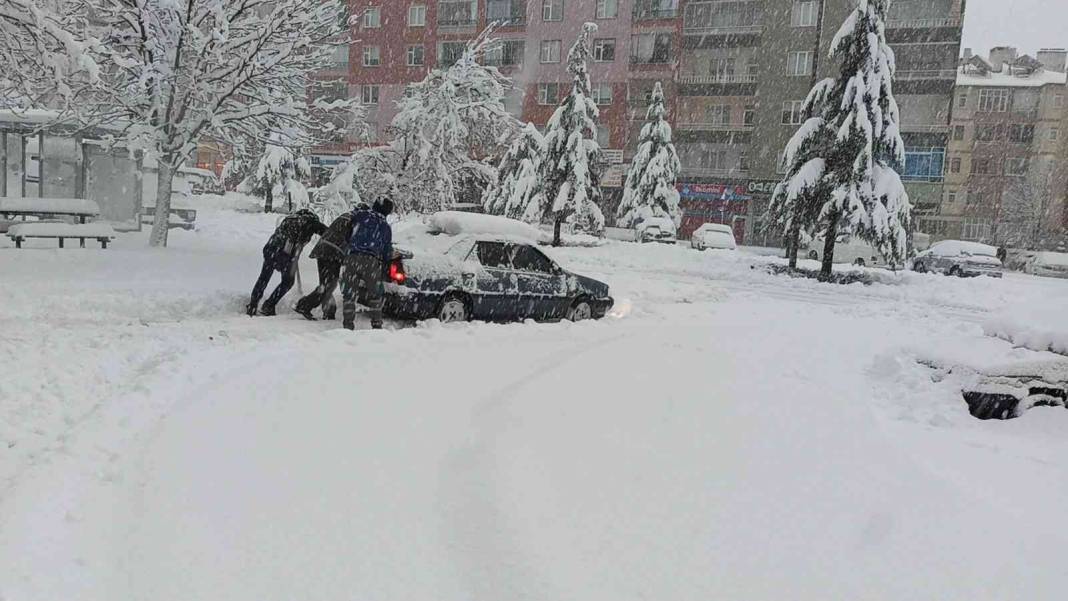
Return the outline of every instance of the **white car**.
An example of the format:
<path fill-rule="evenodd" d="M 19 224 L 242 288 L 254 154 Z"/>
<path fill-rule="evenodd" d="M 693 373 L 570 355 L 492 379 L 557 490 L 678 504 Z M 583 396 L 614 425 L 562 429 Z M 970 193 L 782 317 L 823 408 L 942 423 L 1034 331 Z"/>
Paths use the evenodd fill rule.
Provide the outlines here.
<path fill-rule="evenodd" d="M 707 249 L 719 249 L 736 250 L 736 243 L 733 230 L 729 225 L 712 223 L 705 223 L 695 230 L 691 237 L 691 245 L 694 249 L 703 251 Z"/>
<path fill-rule="evenodd" d="M 1068 278 L 1068 253 L 1048 252 L 1038 252 L 1025 264 L 1024 271 L 1028 274 L 1045 277 Z"/>
<path fill-rule="evenodd" d="M 886 264 L 880 253 L 869 244 L 858 238 L 846 235 L 839 235 L 836 240 L 833 259 L 834 263 L 847 263 L 860 266 L 870 266 Z M 814 238 L 807 247 L 807 258 L 818 261 L 822 261 L 825 243 L 823 238 Z"/>
<path fill-rule="evenodd" d="M 637 241 L 641 243 L 656 242 L 660 243 L 673 244 L 677 243 L 675 223 L 671 219 L 664 217 L 652 217 L 644 220 L 637 225 Z"/>
<path fill-rule="evenodd" d="M 1002 277 L 1002 262 L 997 257 L 997 250 L 992 246 L 975 242 L 951 240 L 945 240 L 932 245 L 930 249 L 919 254 L 912 260 L 912 269 L 917 272 L 930 272 L 962 277 L 972 277 L 982 275 L 998 278 Z"/>

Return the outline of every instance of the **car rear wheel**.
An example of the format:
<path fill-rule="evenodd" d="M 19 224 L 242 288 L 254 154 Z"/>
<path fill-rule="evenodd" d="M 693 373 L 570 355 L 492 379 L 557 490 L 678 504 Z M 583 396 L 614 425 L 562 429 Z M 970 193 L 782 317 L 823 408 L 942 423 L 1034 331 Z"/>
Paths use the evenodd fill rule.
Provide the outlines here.
<path fill-rule="evenodd" d="M 866 266 L 866 261 L 862 258 L 856 258 L 853 265 L 862 267 Z"/>
<path fill-rule="evenodd" d="M 808 253 L 808 258 L 811 260 L 819 260 L 819 255 L 817 251 L 813 250 Z"/>
<path fill-rule="evenodd" d="M 962 273 L 960 267 L 958 266 L 952 266 L 948 273 L 951 276 L 962 277 Z"/>
<path fill-rule="evenodd" d="M 470 312 L 464 298 L 460 295 L 456 294 L 448 294 L 441 300 L 435 316 L 443 323 L 465 322 L 470 320 Z"/>
<path fill-rule="evenodd" d="M 927 270 L 926 265 L 922 262 L 916 262 L 913 266 L 913 271 L 920 273 L 925 273 Z"/>
<path fill-rule="evenodd" d="M 591 304 L 586 299 L 577 299 L 568 312 L 567 319 L 574 322 L 588 320 L 593 317 L 593 312 Z"/>

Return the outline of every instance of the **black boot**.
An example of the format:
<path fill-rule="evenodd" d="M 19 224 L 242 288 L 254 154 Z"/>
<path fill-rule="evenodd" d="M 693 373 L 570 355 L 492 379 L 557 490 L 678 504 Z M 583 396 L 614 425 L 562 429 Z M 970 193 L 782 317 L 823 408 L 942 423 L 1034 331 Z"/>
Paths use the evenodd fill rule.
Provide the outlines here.
<path fill-rule="evenodd" d="M 316 319 L 312 313 L 310 309 L 303 308 L 298 304 L 295 311 L 302 316 L 307 320 L 312 321 L 316 321 Z"/>
<path fill-rule="evenodd" d="M 260 311 L 260 315 L 265 316 L 276 316 L 276 310 L 274 306 L 264 304 Z"/>
<path fill-rule="evenodd" d="M 343 323 L 343 327 L 348 330 L 353 331 L 355 330 L 355 327 L 354 322 L 350 321 L 344 321 Z"/>
<path fill-rule="evenodd" d="M 257 303 L 250 302 L 246 307 L 246 312 L 248 316 L 256 316 L 258 311 L 257 307 Z"/>

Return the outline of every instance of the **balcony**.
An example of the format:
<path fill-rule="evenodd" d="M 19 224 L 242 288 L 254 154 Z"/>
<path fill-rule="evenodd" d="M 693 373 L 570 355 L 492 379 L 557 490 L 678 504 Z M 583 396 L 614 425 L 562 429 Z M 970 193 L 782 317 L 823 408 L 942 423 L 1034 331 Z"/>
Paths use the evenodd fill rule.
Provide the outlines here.
<path fill-rule="evenodd" d="M 724 74 L 704 75 L 676 74 L 675 81 L 681 84 L 750 84 L 757 83 L 759 75 L 755 74 Z"/>
<path fill-rule="evenodd" d="M 633 21 L 641 21 L 667 19 L 672 19 L 677 18 L 679 12 L 677 8 L 642 8 L 636 6 L 633 10 L 632 15 Z"/>
<path fill-rule="evenodd" d="M 437 21 L 437 27 L 440 32 L 459 32 L 461 33 L 474 32 L 478 25 L 477 19 L 446 19 Z"/>
<path fill-rule="evenodd" d="M 891 19 L 886 22 L 887 29 L 922 29 L 945 28 L 956 28 L 961 26 L 961 20 L 959 17 L 946 17 L 934 19 Z"/>
<path fill-rule="evenodd" d="M 684 24 L 683 35 L 731 35 L 760 34 L 763 30 L 763 25 L 759 23 L 732 25 L 692 25 L 688 23 Z"/>
<path fill-rule="evenodd" d="M 633 65 L 671 65 L 674 61 L 674 57 L 670 56 L 639 56 L 631 55 L 629 61 Z"/>
<path fill-rule="evenodd" d="M 907 133 L 923 133 L 944 134 L 948 134 L 950 130 L 950 126 L 947 124 L 925 124 L 909 123 L 901 123 L 900 128 L 901 131 Z"/>
<path fill-rule="evenodd" d="M 901 81 L 941 80 L 956 80 L 956 69 L 941 69 L 939 70 L 900 70 L 895 73 L 895 81 Z"/>
<path fill-rule="evenodd" d="M 681 131 L 710 132 L 746 132 L 754 130 L 754 124 L 734 123 L 690 122 L 680 122 L 676 124 L 675 129 Z"/>

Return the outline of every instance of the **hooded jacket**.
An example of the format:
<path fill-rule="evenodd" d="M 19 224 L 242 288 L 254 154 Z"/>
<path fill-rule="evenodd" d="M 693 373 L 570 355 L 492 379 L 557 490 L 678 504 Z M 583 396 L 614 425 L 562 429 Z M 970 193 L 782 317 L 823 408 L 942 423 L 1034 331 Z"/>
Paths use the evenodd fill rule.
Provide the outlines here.
<path fill-rule="evenodd" d="M 348 251 L 352 229 L 353 212 L 346 212 L 335 219 L 321 236 L 319 241 L 310 254 L 311 259 L 319 259 L 341 261 Z"/>
<path fill-rule="evenodd" d="M 392 252 L 392 230 L 385 217 L 379 212 L 365 208 L 358 208 L 352 214 L 352 231 L 349 244 L 349 254 L 364 254 L 377 257 L 385 264 L 390 263 Z"/>

